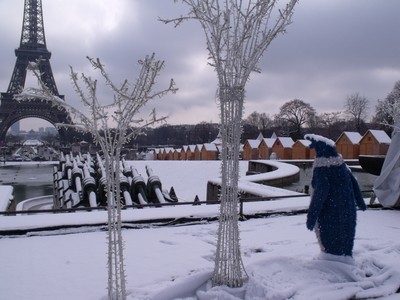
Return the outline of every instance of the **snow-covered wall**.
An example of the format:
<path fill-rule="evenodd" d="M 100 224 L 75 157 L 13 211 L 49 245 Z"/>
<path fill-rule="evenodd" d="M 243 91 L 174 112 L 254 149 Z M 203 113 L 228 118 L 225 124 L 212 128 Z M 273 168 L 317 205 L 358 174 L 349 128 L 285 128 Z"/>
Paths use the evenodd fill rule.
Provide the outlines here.
<path fill-rule="evenodd" d="M 265 173 L 254 174 L 241 177 L 239 180 L 239 189 L 242 194 L 246 194 L 248 196 L 268 197 L 280 195 L 298 195 L 298 193 L 283 189 L 272 187 L 265 184 L 271 183 L 282 182 L 286 179 L 292 182 L 298 180 L 300 170 L 297 166 L 273 160 L 258 160 L 256 161 L 250 161 L 249 164 L 257 164 L 266 166 L 263 168 L 258 167 L 257 170 L 265 170 Z M 212 201 L 218 199 L 218 192 L 221 182 L 221 178 L 209 180 L 207 186 L 207 201 Z M 273 170 L 268 173 L 267 170 Z"/>
<path fill-rule="evenodd" d="M 0 185 L 0 212 L 5 212 L 10 204 L 10 203 L 13 198 L 13 192 L 14 190 L 12 186 L 8 185 Z"/>

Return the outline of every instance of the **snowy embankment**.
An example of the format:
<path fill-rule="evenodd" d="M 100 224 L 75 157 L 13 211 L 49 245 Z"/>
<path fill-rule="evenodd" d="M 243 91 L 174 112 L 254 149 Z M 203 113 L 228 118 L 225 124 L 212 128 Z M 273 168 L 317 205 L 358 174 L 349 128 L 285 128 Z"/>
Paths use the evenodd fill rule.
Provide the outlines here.
<path fill-rule="evenodd" d="M 139 229 L 124 229 L 125 252 L 128 298 L 133 300 L 156 299 L 181 299 L 192 300 L 197 299 L 296 300 L 333 299 L 400 299 L 400 294 L 396 293 L 400 287 L 400 211 L 371 209 L 358 213 L 358 222 L 354 251 L 354 263 L 350 264 L 320 256 L 319 247 L 314 234 L 306 229 L 304 214 L 292 216 L 274 216 L 240 222 L 241 248 L 244 264 L 248 277 L 243 288 L 234 290 L 222 287 L 211 288 L 210 284 L 213 268 L 218 222 L 197 221 L 188 226 L 165 224 L 141 224 Z M 95 226 L 34 232 L 18 236 L 1 236 L 0 241 L 0 260 L 2 279 L 0 283 L 0 299 L 8 300 L 21 299 L 39 300 L 55 299 L 100 300 L 107 294 L 107 253 L 106 236 L 103 225 Z M 152 167 L 166 187 L 173 186 L 178 195 L 192 201 L 194 195 L 201 195 L 209 178 L 215 178 L 219 168 L 218 164 L 199 163 L 178 165 L 165 162 L 152 162 Z M 32 226 L 45 227 L 58 222 L 73 224 L 104 224 L 106 212 L 29 215 L 11 217 L 0 217 L 0 230 L 7 230 Z M 136 209 L 123 211 L 123 222 L 164 217 L 175 219 L 190 216 L 203 218 L 218 215 L 218 205 L 185 206 Z M 245 213 L 302 209 L 308 207 L 309 197 L 243 204 Z"/>

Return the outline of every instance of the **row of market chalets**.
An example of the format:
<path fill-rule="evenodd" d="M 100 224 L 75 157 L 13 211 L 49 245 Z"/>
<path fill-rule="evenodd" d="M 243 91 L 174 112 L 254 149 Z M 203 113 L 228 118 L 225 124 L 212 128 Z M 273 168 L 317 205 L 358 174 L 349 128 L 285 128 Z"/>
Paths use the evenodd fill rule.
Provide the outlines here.
<path fill-rule="evenodd" d="M 264 138 L 261 133 L 256 139 L 247 139 L 241 148 L 241 156 L 243 160 L 264 159 L 313 159 L 315 155 L 314 151 L 308 147 L 310 142 L 306 140 L 302 139 L 295 141 L 289 137 L 280 137 L 274 136 L 270 138 Z M 343 132 L 339 137 L 335 143 L 338 151 L 344 159 L 357 159 L 359 155 L 385 155 L 389 147 L 391 140 L 389 136 L 382 130 L 368 130 L 363 136 L 356 132 Z M 180 148 L 166 147 L 153 149 L 153 160 L 218 160 L 222 142 L 217 138 L 214 142 L 194 145 L 185 145 Z"/>

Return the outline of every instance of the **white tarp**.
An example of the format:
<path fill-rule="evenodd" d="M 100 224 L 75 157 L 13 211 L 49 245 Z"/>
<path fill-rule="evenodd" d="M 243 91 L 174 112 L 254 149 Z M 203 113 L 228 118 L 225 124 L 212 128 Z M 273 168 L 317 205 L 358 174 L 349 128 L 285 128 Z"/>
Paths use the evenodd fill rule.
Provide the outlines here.
<path fill-rule="evenodd" d="M 400 130 L 395 130 L 386 156 L 383 164 L 381 173 L 375 181 L 374 186 L 374 191 L 376 195 L 379 202 L 385 207 L 400 208 Z"/>

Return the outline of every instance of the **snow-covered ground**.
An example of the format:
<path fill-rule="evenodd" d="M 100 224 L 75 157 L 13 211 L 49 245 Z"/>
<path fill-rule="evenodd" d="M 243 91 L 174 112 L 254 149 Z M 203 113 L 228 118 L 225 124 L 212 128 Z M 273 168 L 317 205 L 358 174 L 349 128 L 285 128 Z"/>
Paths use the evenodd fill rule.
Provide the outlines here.
<path fill-rule="evenodd" d="M 400 287 L 400 211 L 370 209 L 364 212 L 359 212 L 353 262 L 333 260 L 329 257 L 321 257 L 315 235 L 306 229 L 304 214 L 289 216 L 278 215 L 240 222 L 242 255 L 248 277 L 243 288 L 234 290 L 221 287 L 211 288 L 210 281 L 212 274 L 218 222 L 205 220 L 182 224 L 175 222 L 169 224 L 137 225 L 124 231 L 128 299 L 309 299 L 400 299 L 398 291 Z M 107 294 L 106 237 L 103 225 L 48 231 L 33 232 L 20 236 L 1 236 L 0 241 L 0 299 L 69 299 L 80 300 L 100 299 Z M 158 173 L 165 188 L 173 186 L 179 196 L 191 202 L 196 194 L 203 199 L 207 180 L 217 177 L 219 167 L 217 163 L 203 162 L 190 164 L 151 162 L 154 172 Z M 90 225 L 105 219 L 105 212 L 0 217 L 0 231 L 23 226 L 48 225 L 59 219 L 63 223 L 80 223 L 86 219 Z M 218 205 L 201 205 L 142 209 L 124 212 L 123 218 L 126 222 L 154 217 L 166 216 L 178 218 L 183 216 L 204 217 L 215 216 L 218 212 Z M 309 198 L 294 198 L 264 203 L 245 203 L 245 212 L 282 211 L 307 207 Z"/>

